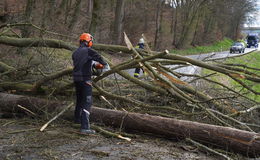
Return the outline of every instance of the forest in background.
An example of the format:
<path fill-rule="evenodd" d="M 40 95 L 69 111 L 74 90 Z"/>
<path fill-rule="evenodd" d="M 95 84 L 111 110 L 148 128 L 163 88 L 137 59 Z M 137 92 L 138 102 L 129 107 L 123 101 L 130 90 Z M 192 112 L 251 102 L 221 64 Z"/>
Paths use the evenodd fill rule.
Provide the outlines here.
<path fill-rule="evenodd" d="M 23 37 L 40 37 L 51 38 L 49 34 L 47 36 L 46 31 L 52 31 L 60 34 L 59 38 L 63 40 L 76 42 L 75 41 L 82 32 L 88 32 L 95 36 L 95 43 L 114 44 L 123 44 L 123 32 L 126 32 L 132 42 L 137 43 L 142 34 L 146 36 L 150 45 L 155 50 L 170 49 L 175 48 L 180 49 L 195 46 L 211 44 L 226 37 L 235 40 L 241 38 L 240 31 L 242 26 L 248 18 L 249 13 L 255 13 L 255 0 L 141 0 L 88 0 L 86 1 L 80 0 L 4 0 L 0 2 L 0 24 L 27 23 L 31 23 L 40 27 L 42 31 L 36 34 L 32 28 L 28 26 L 23 26 L 15 31 Z"/>

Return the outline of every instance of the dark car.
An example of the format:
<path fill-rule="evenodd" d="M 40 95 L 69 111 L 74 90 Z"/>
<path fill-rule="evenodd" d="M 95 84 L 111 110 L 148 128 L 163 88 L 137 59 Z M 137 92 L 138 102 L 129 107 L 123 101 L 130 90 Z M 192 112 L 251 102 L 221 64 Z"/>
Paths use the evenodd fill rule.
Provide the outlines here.
<path fill-rule="evenodd" d="M 253 47 L 258 48 L 258 45 L 259 39 L 257 35 L 248 35 L 247 38 L 247 48 L 251 48 L 253 45 Z"/>
<path fill-rule="evenodd" d="M 234 52 L 244 53 L 245 49 L 245 47 L 243 43 L 241 42 L 237 42 L 233 43 L 233 44 L 230 49 L 230 53 L 236 53 Z"/>

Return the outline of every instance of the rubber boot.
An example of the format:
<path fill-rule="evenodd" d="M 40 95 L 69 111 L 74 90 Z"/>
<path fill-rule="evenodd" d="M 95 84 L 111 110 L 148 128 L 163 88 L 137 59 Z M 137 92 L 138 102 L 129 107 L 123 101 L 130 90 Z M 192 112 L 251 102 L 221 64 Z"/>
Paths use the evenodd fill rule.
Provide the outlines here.
<path fill-rule="evenodd" d="M 85 129 L 81 129 L 80 132 L 83 134 L 95 134 L 96 133 L 95 130 L 87 129 L 89 130 Z"/>
<path fill-rule="evenodd" d="M 95 131 L 90 129 L 90 124 L 89 119 L 90 113 L 85 109 L 83 109 L 83 115 L 81 115 L 85 117 L 82 118 L 81 130 L 79 131 L 84 134 L 93 134 L 97 133 Z"/>

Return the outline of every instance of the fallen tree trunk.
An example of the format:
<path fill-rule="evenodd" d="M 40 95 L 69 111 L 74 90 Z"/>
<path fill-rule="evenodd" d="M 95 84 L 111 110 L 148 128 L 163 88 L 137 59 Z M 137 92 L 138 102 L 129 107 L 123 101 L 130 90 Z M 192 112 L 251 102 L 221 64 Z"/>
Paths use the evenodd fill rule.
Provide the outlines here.
<path fill-rule="evenodd" d="M 182 120 L 173 119 L 156 116 L 146 115 L 136 113 L 132 113 L 105 109 L 93 107 L 91 112 L 93 120 L 97 122 L 101 122 L 107 125 L 111 125 L 117 127 L 121 126 L 125 129 L 131 131 L 138 131 L 166 137 L 170 139 L 176 138 L 179 139 L 189 138 L 201 143 L 206 144 L 212 145 L 220 148 L 227 149 L 234 152 L 240 153 L 246 156 L 253 157 L 260 156 L 260 134 L 255 133 L 236 129 L 232 128 L 212 125 Z M 58 111 L 62 110 L 64 106 L 61 102 L 53 101 L 48 101 L 44 99 L 1 93 L 0 94 L 0 112 L 26 112 L 17 106 L 18 104 L 25 107 L 35 113 L 39 114 L 43 114 L 42 109 L 49 112 Z M 71 119 L 73 112 L 68 112 L 65 116 Z"/>
<path fill-rule="evenodd" d="M 78 48 L 74 45 L 63 41 L 62 40 L 50 39 L 29 38 L 17 38 L 4 36 L 0 36 L 0 44 L 4 44 L 12 46 L 21 47 L 29 47 L 27 46 L 34 47 L 42 47 L 57 48 L 64 49 L 72 51 Z M 117 52 L 119 53 L 120 51 L 124 53 L 131 53 L 131 51 L 129 51 L 127 47 L 116 45 L 109 45 L 99 44 L 95 44 L 94 43 L 93 48 L 99 51 Z"/>

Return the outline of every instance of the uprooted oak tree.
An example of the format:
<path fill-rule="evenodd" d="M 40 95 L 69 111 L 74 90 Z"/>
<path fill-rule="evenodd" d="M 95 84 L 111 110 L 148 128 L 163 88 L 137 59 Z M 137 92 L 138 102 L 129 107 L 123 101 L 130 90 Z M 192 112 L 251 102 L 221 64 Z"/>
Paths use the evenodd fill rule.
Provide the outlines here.
<path fill-rule="evenodd" d="M 230 64 L 207 62 L 192 59 L 187 57 L 171 54 L 166 50 L 162 52 L 151 51 L 146 43 L 146 50 L 135 49 L 125 34 L 125 42 L 127 47 L 123 46 L 100 44 L 94 44 L 93 48 L 101 53 L 112 69 L 93 79 L 95 102 L 95 106 L 106 108 L 157 115 L 165 117 L 183 119 L 224 126 L 245 130 L 252 132 L 259 132 L 260 128 L 259 119 L 259 102 L 246 96 L 249 93 L 259 96 L 260 92 L 252 87 L 246 82 L 251 82 L 256 85 L 260 82 L 259 68 L 250 68 L 246 66 Z M 78 47 L 63 40 L 54 39 L 36 38 L 23 38 L 1 34 L 0 37 L 0 43 L 4 49 L 2 50 L 0 64 L 0 87 L 2 91 L 23 94 L 38 95 L 55 98 L 63 100 L 64 95 L 67 100 L 73 100 L 73 84 L 71 78 L 72 67 L 71 64 L 71 52 Z M 188 74 L 175 71 L 179 67 L 196 66 L 211 72 L 203 75 L 199 73 L 193 74 Z M 143 78 L 134 78 L 127 69 L 141 67 L 146 73 Z M 234 81 L 240 90 L 238 90 L 228 83 L 222 82 L 211 77 L 221 76 Z M 19 50 L 23 50 L 22 55 L 19 54 Z M 183 77 L 189 77 L 184 82 Z"/>

